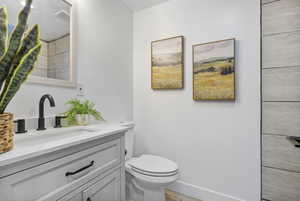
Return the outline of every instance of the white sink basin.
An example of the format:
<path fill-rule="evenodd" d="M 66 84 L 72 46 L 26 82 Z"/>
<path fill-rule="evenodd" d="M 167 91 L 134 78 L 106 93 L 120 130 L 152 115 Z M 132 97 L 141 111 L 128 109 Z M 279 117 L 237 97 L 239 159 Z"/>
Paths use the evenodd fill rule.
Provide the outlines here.
<path fill-rule="evenodd" d="M 25 145 L 31 144 L 34 145 L 38 145 L 42 143 L 51 142 L 58 140 L 63 140 L 67 138 L 77 137 L 81 135 L 88 135 L 86 134 L 97 132 L 102 130 L 100 129 L 91 129 L 79 127 L 75 127 L 77 128 L 64 128 L 54 129 L 42 131 L 36 131 L 16 137 L 16 144 L 20 143 L 21 141 L 22 145 Z"/>

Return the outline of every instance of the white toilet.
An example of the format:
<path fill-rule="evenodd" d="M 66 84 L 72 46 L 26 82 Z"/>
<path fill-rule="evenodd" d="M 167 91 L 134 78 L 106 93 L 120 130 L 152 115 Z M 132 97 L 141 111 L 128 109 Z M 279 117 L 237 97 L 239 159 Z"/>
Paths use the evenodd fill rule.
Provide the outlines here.
<path fill-rule="evenodd" d="M 127 134 L 126 132 L 125 143 L 125 147 L 127 151 L 126 158 L 126 201 L 165 201 L 164 192 L 165 187 L 176 181 L 179 177 L 178 166 L 175 162 L 169 160 L 162 157 L 151 155 L 142 155 L 139 157 L 133 158 L 132 155 L 133 151 L 134 133 L 131 129 Z"/>

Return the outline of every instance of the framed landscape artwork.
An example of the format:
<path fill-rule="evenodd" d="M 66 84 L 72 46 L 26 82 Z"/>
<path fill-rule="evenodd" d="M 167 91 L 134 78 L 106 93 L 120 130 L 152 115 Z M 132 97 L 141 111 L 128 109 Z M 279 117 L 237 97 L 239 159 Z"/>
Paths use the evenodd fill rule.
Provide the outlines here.
<path fill-rule="evenodd" d="M 175 37 L 152 42 L 151 49 L 151 64 L 152 62 L 151 71 L 151 85 L 152 89 L 158 90 L 163 89 L 182 89 L 184 84 L 183 83 L 184 59 L 184 47 L 183 49 L 184 38 L 183 36 Z"/>
<path fill-rule="evenodd" d="M 219 41 L 196 45 L 193 46 L 193 96 L 194 100 L 198 101 L 203 100 L 235 100 L 235 39 L 230 39 L 226 40 Z"/>

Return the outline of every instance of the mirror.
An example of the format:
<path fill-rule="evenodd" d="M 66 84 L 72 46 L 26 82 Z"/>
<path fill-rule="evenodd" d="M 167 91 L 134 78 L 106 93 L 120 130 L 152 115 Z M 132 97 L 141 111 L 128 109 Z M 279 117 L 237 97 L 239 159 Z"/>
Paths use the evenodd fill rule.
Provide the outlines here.
<path fill-rule="evenodd" d="M 72 52 L 71 44 L 72 38 L 71 31 L 72 17 L 72 4 L 66 0 L 34 0 L 28 22 L 28 29 L 32 27 L 35 23 L 40 26 L 40 36 L 42 44 L 42 50 L 35 67 L 29 78 L 29 82 L 34 83 L 70 87 L 75 87 L 75 74 L 71 64 Z M 13 30 L 17 22 L 18 14 L 25 4 L 25 0 L 0 0 L 0 6 L 7 6 L 8 15 L 9 19 L 8 23 L 10 32 Z"/>

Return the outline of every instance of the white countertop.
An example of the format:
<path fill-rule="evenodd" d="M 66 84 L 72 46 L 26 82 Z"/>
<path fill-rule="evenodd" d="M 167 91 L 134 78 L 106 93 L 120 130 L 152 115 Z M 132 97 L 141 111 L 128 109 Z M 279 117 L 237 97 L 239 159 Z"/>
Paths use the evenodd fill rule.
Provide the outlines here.
<path fill-rule="evenodd" d="M 15 143 L 14 148 L 10 151 L 6 153 L 0 154 L 0 168 L 14 163 L 32 158 L 70 147 L 76 145 L 88 142 L 105 137 L 124 132 L 134 127 L 134 124 L 131 122 L 123 122 L 125 123 L 113 124 L 103 124 L 87 126 L 78 126 L 74 127 L 62 128 L 48 129 L 44 131 L 32 131 L 25 134 L 15 136 Z"/>

